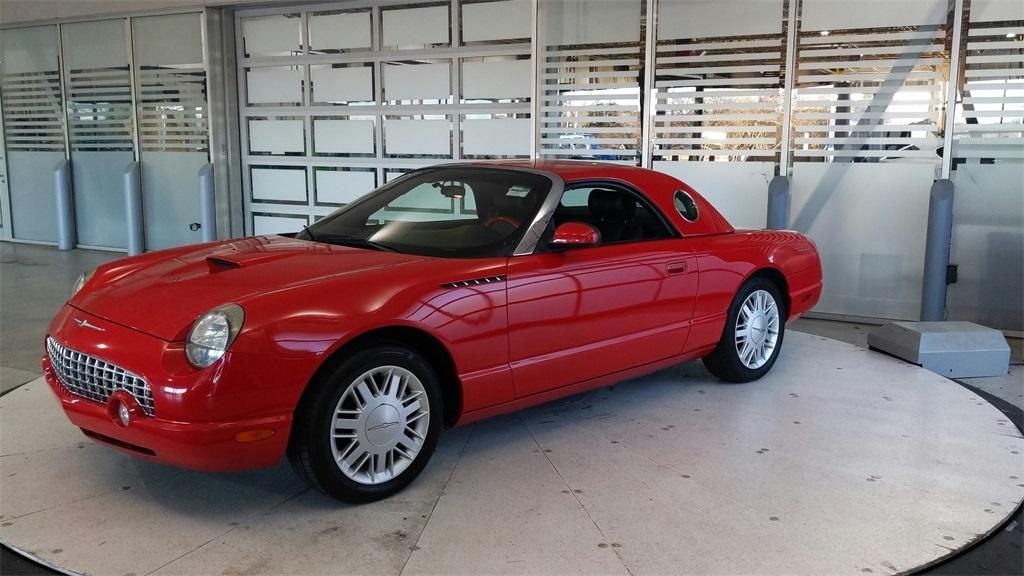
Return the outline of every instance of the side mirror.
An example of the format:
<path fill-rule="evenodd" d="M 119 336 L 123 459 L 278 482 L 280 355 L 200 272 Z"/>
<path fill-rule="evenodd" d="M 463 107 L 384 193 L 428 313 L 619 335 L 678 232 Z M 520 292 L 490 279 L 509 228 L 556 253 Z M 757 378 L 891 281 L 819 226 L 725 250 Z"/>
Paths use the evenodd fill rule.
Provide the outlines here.
<path fill-rule="evenodd" d="M 579 222 L 567 222 L 558 226 L 555 230 L 550 244 L 554 247 L 564 248 L 573 247 L 592 246 L 600 243 L 600 232 L 594 227 L 588 224 Z"/>

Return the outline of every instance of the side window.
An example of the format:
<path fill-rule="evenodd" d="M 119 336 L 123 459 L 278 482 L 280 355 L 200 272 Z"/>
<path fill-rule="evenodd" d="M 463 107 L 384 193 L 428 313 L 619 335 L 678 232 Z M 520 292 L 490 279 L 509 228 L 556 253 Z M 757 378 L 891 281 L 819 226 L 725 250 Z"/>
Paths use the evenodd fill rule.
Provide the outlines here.
<path fill-rule="evenodd" d="M 572 221 L 590 224 L 600 231 L 602 244 L 643 241 L 668 238 L 673 235 L 656 209 L 634 192 L 610 183 L 609 184 L 578 186 L 566 189 L 555 215 L 555 225 Z"/>
<path fill-rule="evenodd" d="M 587 188 L 572 188 L 565 190 L 561 199 L 560 203 L 562 207 L 571 208 L 577 208 L 586 207 L 588 204 L 588 198 L 591 188 Z"/>

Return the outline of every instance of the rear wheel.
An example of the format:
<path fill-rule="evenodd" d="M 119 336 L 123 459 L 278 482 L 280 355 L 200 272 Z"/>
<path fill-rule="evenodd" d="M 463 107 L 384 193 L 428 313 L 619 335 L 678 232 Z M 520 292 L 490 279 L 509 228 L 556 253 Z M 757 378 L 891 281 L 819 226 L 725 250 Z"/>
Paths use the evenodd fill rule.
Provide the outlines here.
<path fill-rule="evenodd" d="M 714 351 L 703 359 L 705 365 L 712 374 L 724 380 L 732 382 L 748 382 L 760 378 L 770 370 L 777 358 L 783 341 L 785 312 L 778 287 L 768 279 L 758 277 L 750 280 L 743 285 L 732 302 L 723 335 Z"/>
<path fill-rule="evenodd" d="M 362 350 L 340 365 L 322 381 L 313 383 L 315 387 L 297 410 L 288 455 L 294 469 L 310 484 L 328 495 L 347 502 L 367 502 L 387 497 L 401 490 L 415 479 L 424 468 L 434 449 L 440 430 L 442 409 L 440 389 L 435 373 L 427 362 L 414 351 L 399 345 L 382 345 Z"/>

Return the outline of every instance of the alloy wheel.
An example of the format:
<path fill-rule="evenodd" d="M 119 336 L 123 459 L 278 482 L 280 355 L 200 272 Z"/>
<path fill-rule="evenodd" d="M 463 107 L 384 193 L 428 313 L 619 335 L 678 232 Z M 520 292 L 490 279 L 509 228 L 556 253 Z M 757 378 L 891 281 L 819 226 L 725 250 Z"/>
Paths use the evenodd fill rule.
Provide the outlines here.
<path fill-rule="evenodd" d="M 398 366 L 379 366 L 364 373 L 350 383 L 342 395 L 335 409 L 332 422 L 330 443 L 335 461 L 342 473 L 351 480 L 364 485 L 376 485 L 392 480 L 403 472 L 417 457 L 427 436 L 430 416 L 426 391 L 421 381 L 413 372 Z"/>
<path fill-rule="evenodd" d="M 735 345 L 738 356 L 742 364 L 750 369 L 758 369 L 768 362 L 776 347 L 778 340 L 780 320 L 778 307 L 772 295 L 767 290 L 756 290 L 745 299 L 737 316 L 735 330 Z"/>

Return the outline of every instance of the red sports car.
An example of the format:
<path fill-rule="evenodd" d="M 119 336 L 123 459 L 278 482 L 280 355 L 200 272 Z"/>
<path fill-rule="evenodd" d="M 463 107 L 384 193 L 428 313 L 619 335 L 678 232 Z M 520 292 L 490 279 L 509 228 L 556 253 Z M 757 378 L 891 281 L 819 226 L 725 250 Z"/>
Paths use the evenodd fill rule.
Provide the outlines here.
<path fill-rule="evenodd" d="M 307 482 L 342 501 L 368 501 L 385 497 L 407 486 L 427 464 L 442 429 L 551 400 L 698 358 L 723 381 L 746 382 L 763 376 L 778 358 L 787 322 L 815 305 L 823 283 L 815 244 L 795 231 L 737 231 L 691 187 L 668 175 L 639 168 L 597 163 L 511 161 L 438 166 L 412 171 L 291 235 L 262 236 L 163 250 L 106 264 L 80 278 L 72 297 L 49 326 L 43 359 L 44 374 L 70 420 L 90 438 L 144 458 L 200 470 L 234 470 L 275 465 L 284 453 Z"/>

